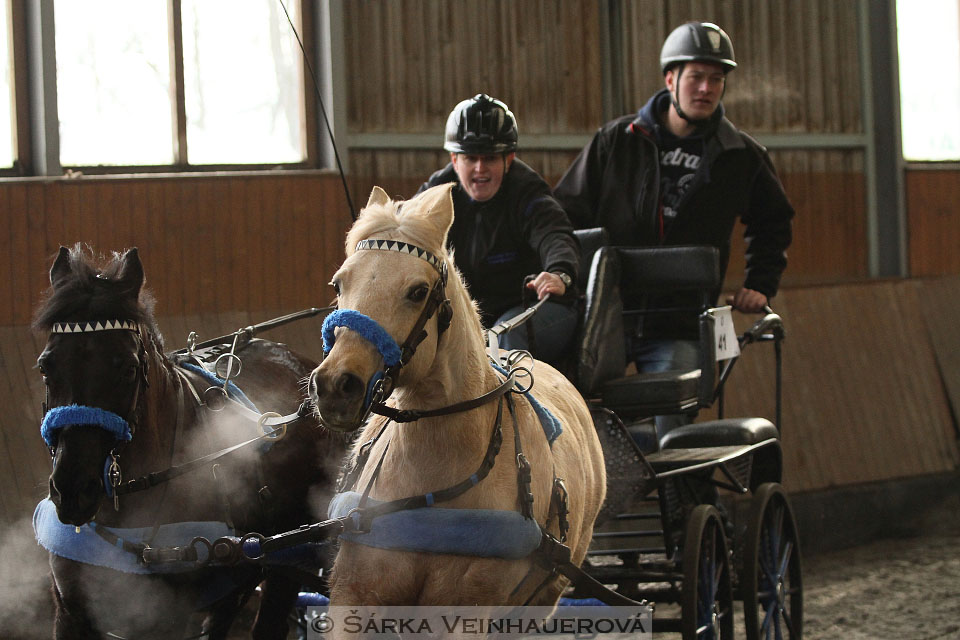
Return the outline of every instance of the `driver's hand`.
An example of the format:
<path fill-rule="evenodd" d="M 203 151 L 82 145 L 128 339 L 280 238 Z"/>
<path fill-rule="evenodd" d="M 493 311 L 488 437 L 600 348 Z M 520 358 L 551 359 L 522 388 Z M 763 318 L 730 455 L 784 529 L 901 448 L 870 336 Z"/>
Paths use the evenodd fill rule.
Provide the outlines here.
<path fill-rule="evenodd" d="M 741 288 L 736 294 L 727 298 L 727 304 L 729 304 L 739 311 L 746 313 L 761 313 L 768 304 L 768 299 L 766 295 L 754 290 L 746 288 Z"/>
<path fill-rule="evenodd" d="M 527 283 L 527 288 L 534 289 L 537 293 L 538 299 L 543 299 L 545 295 L 551 294 L 555 297 L 559 297 L 565 294 L 566 288 L 560 277 L 553 273 L 547 272 L 541 272 L 534 279 Z"/>

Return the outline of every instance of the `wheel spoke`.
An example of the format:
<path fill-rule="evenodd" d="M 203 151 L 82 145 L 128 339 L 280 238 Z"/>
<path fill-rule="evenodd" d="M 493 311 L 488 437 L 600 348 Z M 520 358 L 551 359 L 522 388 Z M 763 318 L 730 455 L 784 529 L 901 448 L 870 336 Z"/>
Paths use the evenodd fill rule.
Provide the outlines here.
<path fill-rule="evenodd" d="M 764 608 L 765 615 L 761 625 L 761 630 L 765 639 L 769 640 L 772 629 L 772 623 L 776 607 Z"/>
<path fill-rule="evenodd" d="M 784 546 L 783 550 L 782 559 L 779 568 L 779 573 L 778 577 L 782 577 L 787 575 L 789 570 L 789 563 L 792 557 L 793 545 L 793 540 L 788 540 Z"/>

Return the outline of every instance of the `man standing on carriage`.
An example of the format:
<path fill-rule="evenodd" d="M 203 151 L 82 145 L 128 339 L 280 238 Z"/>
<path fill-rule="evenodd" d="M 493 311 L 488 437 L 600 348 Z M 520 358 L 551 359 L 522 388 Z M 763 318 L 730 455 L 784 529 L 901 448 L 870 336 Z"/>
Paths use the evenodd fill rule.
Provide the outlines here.
<path fill-rule="evenodd" d="M 791 220 L 794 214 L 765 148 L 726 119 L 722 102 L 728 74 L 736 67 L 731 39 L 718 25 L 704 22 L 690 22 L 673 29 L 663 44 L 660 60 L 666 87 L 653 95 L 637 114 L 626 115 L 604 125 L 575 160 L 553 190 L 577 229 L 604 226 L 620 246 L 709 245 L 719 248 L 721 283 L 729 260 L 731 236 L 737 217 L 745 224 L 746 272 L 744 284 L 728 302 L 741 312 L 760 313 L 776 293 L 786 262 L 786 251 L 792 239 Z M 642 373 L 698 369 L 700 360 L 696 314 L 653 313 L 628 331 L 628 355 Z M 647 298 L 646 309 L 665 309 L 692 306 L 674 297 Z M 659 435 L 689 420 L 685 415 L 657 418 Z"/>
<path fill-rule="evenodd" d="M 566 214 L 550 193 L 550 187 L 537 172 L 514 156 L 519 142 L 516 118 L 506 104 L 481 93 L 457 104 L 447 119 L 444 147 L 450 154 L 450 164 L 432 175 L 417 193 L 438 185 L 453 182 L 454 221 L 448 237 L 448 245 L 455 251 L 454 260 L 479 308 L 484 327 L 490 328 L 523 312 L 525 289 L 540 300 L 549 293 L 551 298 L 541 306 L 531 320 L 534 345 L 530 345 L 525 327 L 520 327 L 503 335 L 499 342 L 503 348 L 532 350 L 534 357 L 554 365 L 559 364 L 576 328 L 575 284 L 579 266 L 579 248 Z M 535 275 L 525 286 L 527 275 Z"/>

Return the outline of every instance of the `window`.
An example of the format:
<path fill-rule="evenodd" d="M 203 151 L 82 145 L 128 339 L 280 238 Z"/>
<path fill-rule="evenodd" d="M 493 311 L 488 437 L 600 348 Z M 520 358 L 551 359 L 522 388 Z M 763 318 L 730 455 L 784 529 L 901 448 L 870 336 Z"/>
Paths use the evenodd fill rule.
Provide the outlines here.
<path fill-rule="evenodd" d="M 57 83 L 57 101 L 60 124 L 60 161 L 63 166 L 132 165 L 222 165 L 296 163 L 306 160 L 301 52 L 279 1 L 251 0 L 100 0 L 95 3 L 55 0 Z M 294 24 L 298 24 L 296 0 L 285 0 Z M 182 80 L 178 81 L 174 60 L 180 55 L 183 62 Z M 175 26 L 179 26 L 182 51 L 177 52 Z M 168 14 L 179 9 L 179 17 Z"/>
<path fill-rule="evenodd" d="M 902 150 L 904 159 L 911 161 L 943 161 L 960 160 L 960 0 L 897 0 L 897 23 L 900 85 Z"/>

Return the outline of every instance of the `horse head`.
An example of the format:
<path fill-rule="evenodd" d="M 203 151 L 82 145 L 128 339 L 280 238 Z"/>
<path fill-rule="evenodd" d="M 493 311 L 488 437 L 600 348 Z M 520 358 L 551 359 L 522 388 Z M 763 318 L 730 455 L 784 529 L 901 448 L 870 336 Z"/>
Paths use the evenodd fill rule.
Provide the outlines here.
<path fill-rule="evenodd" d="M 310 376 L 309 393 L 321 423 L 335 431 L 351 431 L 359 428 L 372 404 L 384 401 L 392 390 L 424 383 L 437 368 L 438 347 L 448 329 L 458 335 L 471 330 L 479 340 L 481 333 L 478 319 L 445 246 L 446 235 L 453 221 L 453 204 L 449 184 L 435 187 L 406 202 L 394 202 L 377 186 L 346 239 L 346 259 L 330 281 L 338 295 L 338 310 L 324 321 L 324 360 Z"/>
<path fill-rule="evenodd" d="M 110 486 L 109 475 L 121 447 L 131 437 L 138 420 L 138 408 L 147 386 L 147 366 L 143 334 L 152 323 L 149 306 L 140 301 L 144 275 L 137 249 L 131 249 L 99 270 L 93 267 L 85 251 L 78 244 L 71 251 L 62 246 L 50 272 L 50 286 L 45 302 L 37 312 L 35 326 L 50 332 L 46 346 L 38 360 L 38 367 L 44 379 L 46 390 L 45 413 L 41 430 L 53 456 L 53 468 L 49 481 L 50 498 L 56 506 L 59 519 L 66 524 L 82 525 L 94 518 Z"/>

